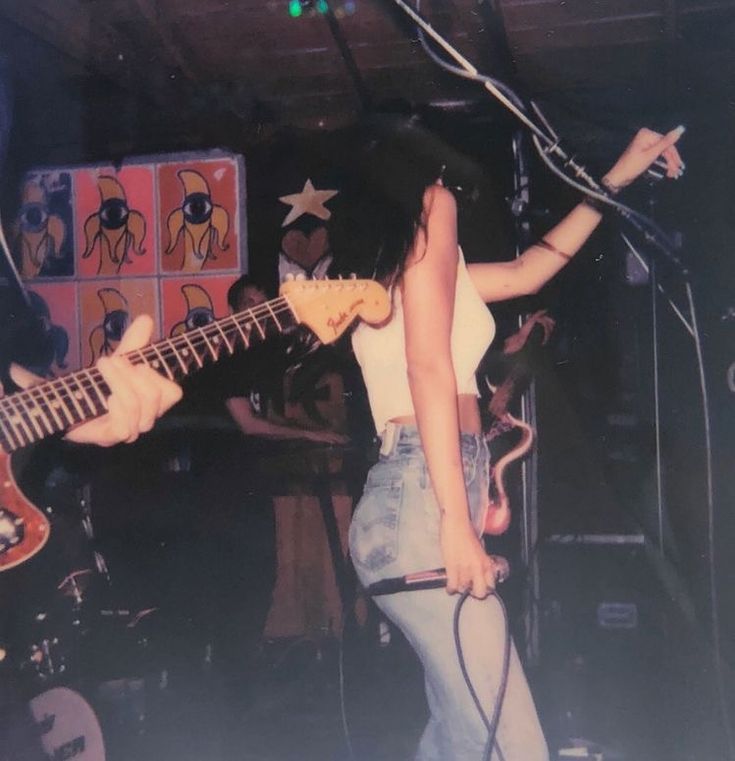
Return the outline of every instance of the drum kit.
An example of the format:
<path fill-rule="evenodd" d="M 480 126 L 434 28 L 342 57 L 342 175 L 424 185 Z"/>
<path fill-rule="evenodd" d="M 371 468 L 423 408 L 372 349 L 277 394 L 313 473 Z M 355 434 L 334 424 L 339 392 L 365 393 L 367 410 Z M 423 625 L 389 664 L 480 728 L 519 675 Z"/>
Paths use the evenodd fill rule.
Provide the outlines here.
<path fill-rule="evenodd" d="M 117 756 L 106 753 L 103 732 L 108 738 L 124 732 L 128 747 L 132 736 L 144 734 L 147 719 L 146 688 L 153 683 L 158 690 L 167 682 L 153 643 L 161 641 L 157 630 L 158 608 L 121 605 L 112 595 L 112 578 L 104 557 L 95 547 L 87 489 L 79 499 L 82 515 L 81 523 L 91 559 L 89 566 L 74 568 L 65 573 L 46 594 L 30 595 L 45 600 L 42 607 L 21 603 L 7 643 L 0 642 L 0 677 L 18 686 L 17 692 L 28 705 L 21 710 L 24 722 L 32 721 L 34 726 L 24 733 L 30 736 L 34 749 L 8 750 L 9 744 L 17 743 L 17 729 L 6 726 L 18 712 L 17 707 L 4 717 L 0 714 L 0 749 L 4 746 L 6 755 L 0 750 L 0 759 L 28 758 L 74 759 L 78 761 L 104 761 Z"/>

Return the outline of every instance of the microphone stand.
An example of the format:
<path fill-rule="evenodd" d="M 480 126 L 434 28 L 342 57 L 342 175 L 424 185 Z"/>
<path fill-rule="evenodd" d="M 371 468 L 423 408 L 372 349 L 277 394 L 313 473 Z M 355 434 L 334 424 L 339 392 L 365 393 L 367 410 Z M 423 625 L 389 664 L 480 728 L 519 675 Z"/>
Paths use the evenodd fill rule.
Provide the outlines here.
<path fill-rule="evenodd" d="M 539 539 L 538 518 L 538 449 L 532 446 L 530 453 L 521 461 L 521 556 L 526 572 L 527 584 L 523 587 L 524 603 L 524 640 L 526 660 L 530 664 L 535 664 L 540 656 L 539 621 L 540 577 L 538 558 L 535 548 Z M 510 209 L 514 218 L 516 234 L 516 258 L 520 255 L 531 242 L 530 179 L 528 156 L 528 146 L 525 134 L 522 129 L 517 129 L 512 136 L 514 194 L 510 200 Z M 536 389 L 535 382 L 532 378 L 521 398 L 520 418 L 533 429 L 537 431 Z M 516 322 L 520 330 L 527 315 L 519 314 Z"/>
<path fill-rule="evenodd" d="M 459 65 L 453 66 L 442 59 L 430 49 L 421 33 L 419 37 L 426 52 L 438 65 L 455 75 L 481 83 L 489 93 L 510 111 L 531 132 L 532 138 L 541 158 L 550 170 L 579 191 L 608 205 L 619 213 L 626 221 L 640 232 L 646 241 L 661 255 L 668 259 L 685 278 L 689 274 L 675 252 L 676 247 L 663 230 L 643 215 L 619 202 L 562 146 L 561 141 L 535 102 L 531 102 L 530 106 L 538 122 L 528 114 L 529 109 L 520 97 L 505 84 L 479 72 L 477 68 L 443 37 L 415 10 L 403 0 L 393 0 L 411 19 L 427 35 Z M 551 156 L 564 168 L 560 170 L 553 162 Z"/>

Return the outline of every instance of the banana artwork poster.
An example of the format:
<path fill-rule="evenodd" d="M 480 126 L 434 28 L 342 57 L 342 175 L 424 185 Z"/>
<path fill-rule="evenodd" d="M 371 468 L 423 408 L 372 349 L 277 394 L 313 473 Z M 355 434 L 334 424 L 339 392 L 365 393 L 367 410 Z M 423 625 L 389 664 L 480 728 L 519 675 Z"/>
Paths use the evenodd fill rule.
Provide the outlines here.
<path fill-rule="evenodd" d="M 226 313 L 226 288 L 248 268 L 244 157 L 219 150 L 203 153 L 131 158 L 120 165 L 44 168 L 27 173 L 21 185 L 19 210 L 13 223 L 11 248 L 33 308 L 43 325 L 48 344 L 43 366 L 35 369 L 46 378 L 90 366 L 101 356 L 113 353 L 129 323 L 140 313 L 151 314 L 156 326 L 155 339 L 200 326 Z"/>

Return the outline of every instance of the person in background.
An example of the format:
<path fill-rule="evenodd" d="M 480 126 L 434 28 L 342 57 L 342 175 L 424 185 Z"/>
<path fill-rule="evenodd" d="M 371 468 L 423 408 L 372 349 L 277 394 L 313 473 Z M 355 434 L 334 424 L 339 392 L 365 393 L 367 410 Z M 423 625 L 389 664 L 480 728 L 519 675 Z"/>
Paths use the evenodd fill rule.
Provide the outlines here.
<path fill-rule="evenodd" d="M 225 399 L 227 410 L 244 434 L 276 438 L 284 440 L 301 439 L 317 443 L 332 444 L 345 444 L 349 440 L 344 434 L 327 429 L 315 429 L 302 427 L 276 416 L 273 410 L 267 410 L 263 387 L 258 389 L 257 384 L 242 383 L 242 390 Z M 268 298 L 264 288 L 247 275 L 243 275 L 230 286 L 227 297 L 231 313 L 253 308 L 265 302 Z M 235 392 L 240 381 L 234 374 L 231 379 Z M 264 344 L 270 354 L 275 350 L 268 344 Z M 281 379 L 271 378 L 269 384 L 278 383 Z M 247 354 L 243 357 L 247 363 Z"/>
<path fill-rule="evenodd" d="M 348 547 L 362 585 L 440 567 L 446 569 L 446 588 L 404 592 L 374 598 L 378 606 L 401 629 L 423 664 L 430 717 L 415 756 L 420 761 L 546 761 L 548 750 L 521 664 L 513 648 L 497 731 L 490 748 L 488 728 L 467 686 L 458 657 L 452 623 L 460 591 L 470 594 L 461 612 L 459 638 L 469 677 L 488 723 L 498 699 L 506 634 L 503 615 L 497 601 L 488 597 L 496 582 L 496 565 L 484 548 L 480 537 L 488 501 L 488 450 L 482 434 L 475 371 L 495 335 L 494 321 L 485 304 L 535 293 L 573 258 L 601 220 L 601 211 L 583 199 L 564 219 L 514 261 L 466 265 L 458 242 L 456 197 L 443 183 L 442 145 L 413 121 L 375 120 L 340 196 L 330 240 L 338 258 L 356 252 L 340 269 L 379 279 L 391 290 L 393 315 L 381 326 L 358 325 L 352 335 L 353 349 L 361 367 L 381 448 L 379 460 L 370 470 L 350 528 Z M 684 130 L 678 129 L 664 135 L 643 129 L 602 180 L 612 194 L 638 177 L 653 161 L 660 161 L 670 178 L 678 176 L 683 166 L 675 145 Z"/>

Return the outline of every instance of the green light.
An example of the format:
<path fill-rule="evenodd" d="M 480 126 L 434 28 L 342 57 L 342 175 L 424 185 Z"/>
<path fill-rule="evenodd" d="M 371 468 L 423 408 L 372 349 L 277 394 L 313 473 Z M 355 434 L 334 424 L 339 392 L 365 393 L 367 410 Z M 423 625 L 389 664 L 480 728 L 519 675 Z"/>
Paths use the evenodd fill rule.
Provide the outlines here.
<path fill-rule="evenodd" d="M 318 13 L 322 14 L 326 14 L 328 10 L 329 6 L 328 5 L 327 0 L 317 0 L 316 6 Z"/>
<path fill-rule="evenodd" d="M 292 18 L 297 18 L 301 16 L 303 11 L 302 6 L 300 0 L 289 0 L 288 10 L 289 14 Z"/>

